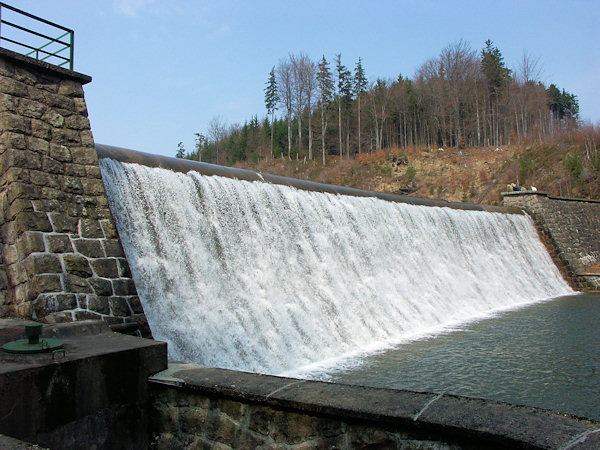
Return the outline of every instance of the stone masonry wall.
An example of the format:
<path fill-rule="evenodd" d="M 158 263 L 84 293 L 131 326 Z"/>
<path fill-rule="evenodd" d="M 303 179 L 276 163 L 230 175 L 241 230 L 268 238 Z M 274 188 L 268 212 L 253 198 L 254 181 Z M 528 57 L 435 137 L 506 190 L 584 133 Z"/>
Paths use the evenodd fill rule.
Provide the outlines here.
<path fill-rule="evenodd" d="M 153 434 L 152 448 L 158 449 L 219 448 L 225 449 L 242 448 L 302 449 L 405 448 L 457 449 L 461 447 L 452 442 L 432 438 L 381 424 L 361 424 L 339 418 L 318 416 L 294 411 L 279 410 L 272 407 L 165 388 L 161 390 L 154 389 L 151 417 Z"/>
<path fill-rule="evenodd" d="M 488 400 L 441 394 L 377 388 L 297 379 L 211 368 L 171 361 L 167 369 L 149 377 L 152 441 L 151 448 L 159 449 L 236 448 L 303 449 L 343 449 L 366 448 L 391 449 L 507 448 L 552 448 L 597 449 L 600 443 L 599 422 L 552 411 Z"/>
<path fill-rule="evenodd" d="M 90 77 L 37 61 L 0 48 L 0 316 L 28 318 L 49 323 L 89 319 L 102 319 L 112 324 L 138 320 L 144 332 L 148 333 L 144 315 L 109 209 L 95 150 L 82 85 L 90 81 Z"/>
<path fill-rule="evenodd" d="M 573 199 L 549 196 L 543 192 L 515 192 L 503 193 L 504 205 L 524 209 L 534 220 L 538 226 L 550 239 L 557 251 L 558 255 L 578 282 L 581 288 L 588 289 L 600 289 L 600 274 L 591 273 L 593 266 L 597 266 L 600 262 L 600 201 L 592 200 Z"/>

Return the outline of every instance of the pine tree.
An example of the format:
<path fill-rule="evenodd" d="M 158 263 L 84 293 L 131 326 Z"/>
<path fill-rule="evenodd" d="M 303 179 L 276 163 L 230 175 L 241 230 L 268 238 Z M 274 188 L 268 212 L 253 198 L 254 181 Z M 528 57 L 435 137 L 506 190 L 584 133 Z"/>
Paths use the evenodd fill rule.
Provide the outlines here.
<path fill-rule="evenodd" d="M 354 89 L 357 96 L 358 102 L 358 153 L 361 154 L 361 95 L 365 90 L 367 85 L 367 81 L 364 70 L 362 66 L 362 62 L 360 56 L 355 68 L 354 79 Z"/>
<path fill-rule="evenodd" d="M 271 156 L 273 156 L 273 137 L 274 135 L 273 130 L 274 112 L 278 109 L 277 105 L 280 99 L 279 99 L 277 83 L 275 75 L 275 68 L 273 67 L 269 74 L 269 76 L 265 90 L 265 103 L 267 111 L 271 116 Z"/>
<path fill-rule="evenodd" d="M 511 70 L 505 67 L 502 55 L 498 48 L 493 45 L 492 41 L 488 39 L 485 43 L 485 47 L 482 51 L 481 56 L 481 64 L 482 70 L 486 78 L 488 87 L 490 102 L 490 123 L 491 135 L 494 136 L 494 144 L 499 146 L 499 123 L 498 100 L 502 95 L 510 79 Z"/>
<path fill-rule="evenodd" d="M 352 94 L 352 90 L 351 73 L 345 66 L 341 64 L 341 53 L 336 56 L 336 69 L 338 77 L 337 89 L 338 111 L 339 141 L 339 145 L 340 159 L 343 155 L 342 134 L 342 104 L 345 110 L 346 110 L 351 100 Z"/>
<path fill-rule="evenodd" d="M 567 92 L 562 88 L 562 93 L 555 84 L 551 84 L 546 91 L 548 98 L 548 105 L 555 120 L 561 120 L 566 118 L 575 119 L 577 118 L 579 111 L 579 104 L 576 96 Z"/>
<path fill-rule="evenodd" d="M 322 148 L 323 166 L 326 162 L 325 153 L 325 137 L 327 126 L 327 121 L 326 112 L 328 109 L 331 102 L 334 88 L 334 82 L 329 67 L 329 65 L 324 55 L 323 55 L 322 59 L 318 66 L 318 71 L 316 77 L 319 90 L 319 98 L 321 113 L 321 134 Z"/>
<path fill-rule="evenodd" d="M 185 150 L 183 142 L 180 141 L 177 146 L 176 158 L 184 158 L 185 156 Z"/>
<path fill-rule="evenodd" d="M 203 134 L 199 133 L 195 133 L 196 139 L 195 138 L 197 160 L 202 162 L 202 153 L 204 149 L 207 142 L 206 138 Z"/>
<path fill-rule="evenodd" d="M 505 66 L 502 55 L 498 48 L 494 46 L 491 40 L 486 40 L 485 45 L 486 47 L 482 50 L 481 61 L 483 72 L 487 80 L 490 94 L 496 98 L 501 96 L 509 81 L 511 76 L 511 70 L 506 67 Z"/>
<path fill-rule="evenodd" d="M 343 72 L 343 81 L 341 89 L 343 108 L 345 110 L 346 120 L 346 154 L 348 160 L 350 157 L 350 118 L 351 106 L 353 94 L 353 85 L 352 74 L 348 69 Z"/>

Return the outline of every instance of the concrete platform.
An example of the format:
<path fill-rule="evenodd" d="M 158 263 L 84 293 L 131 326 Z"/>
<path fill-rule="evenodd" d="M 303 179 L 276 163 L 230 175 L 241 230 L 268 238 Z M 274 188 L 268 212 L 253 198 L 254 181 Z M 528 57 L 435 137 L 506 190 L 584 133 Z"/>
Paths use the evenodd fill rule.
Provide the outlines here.
<path fill-rule="evenodd" d="M 147 379 L 149 375 L 165 369 L 167 365 L 167 344 L 112 332 L 104 321 L 83 321 L 43 326 L 42 337 L 62 339 L 65 352 L 24 355 L 10 354 L 0 350 L 0 433 L 5 435 L 50 448 L 146 448 L 149 444 L 148 391 Z M 0 344 L 23 337 L 24 324 L 29 321 L 10 319 L 0 319 Z"/>

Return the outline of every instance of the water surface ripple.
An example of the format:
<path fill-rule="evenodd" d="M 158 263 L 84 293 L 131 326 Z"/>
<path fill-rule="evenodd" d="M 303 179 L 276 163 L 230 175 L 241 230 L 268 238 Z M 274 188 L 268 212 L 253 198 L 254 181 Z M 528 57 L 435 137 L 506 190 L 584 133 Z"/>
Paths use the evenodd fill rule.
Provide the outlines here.
<path fill-rule="evenodd" d="M 311 376 L 345 383 L 424 391 L 441 392 L 506 401 L 551 409 L 600 420 L 600 334 L 598 328 L 600 321 L 600 295 L 583 294 L 563 297 L 515 311 L 506 312 L 496 317 L 471 324 L 460 330 L 398 346 L 385 352 L 365 357 L 353 369 L 338 370 Z"/>

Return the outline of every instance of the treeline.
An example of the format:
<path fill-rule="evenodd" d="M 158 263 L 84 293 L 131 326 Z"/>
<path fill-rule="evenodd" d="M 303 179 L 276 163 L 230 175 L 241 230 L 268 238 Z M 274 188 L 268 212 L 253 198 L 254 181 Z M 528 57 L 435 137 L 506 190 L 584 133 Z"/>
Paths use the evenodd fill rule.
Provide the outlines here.
<path fill-rule="evenodd" d="M 362 59 L 358 59 L 352 70 L 343 65 L 341 54 L 336 55 L 331 65 L 324 55 L 319 61 L 313 61 L 303 53 L 282 59 L 269 73 L 264 91 L 267 116 L 259 121 L 257 115 L 243 125 L 227 125 L 222 118 L 216 117 L 210 123 L 206 134 L 197 133 L 195 147 L 190 153 L 180 143 L 177 152 L 178 157 L 225 164 L 243 160 L 285 156 L 289 158 L 326 159 L 327 154 L 348 158 L 357 153 L 370 152 L 393 146 L 403 148 L 414 145 L 433 147 L 497 146 L 526 141 L 541 141 L 577 126 L 579 107 L 577 97 L 551 83 L 547 88 L 540 80 L 540 69 L 538 60 L 525 53 L 516 68 L 508 69 L 499 50 L 489 39 L 479 52 L 462 40 L 445 46 L 438 56 L 427 61 L 419 67 L 412 80 L 401 75 L 394 80 L 380 78 L 368 83 Z"/>

